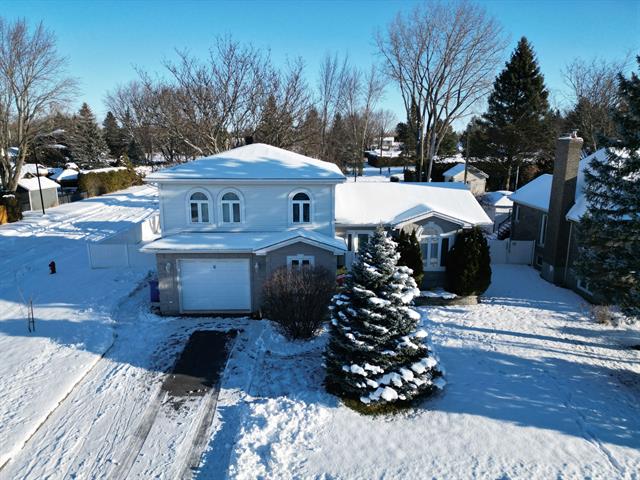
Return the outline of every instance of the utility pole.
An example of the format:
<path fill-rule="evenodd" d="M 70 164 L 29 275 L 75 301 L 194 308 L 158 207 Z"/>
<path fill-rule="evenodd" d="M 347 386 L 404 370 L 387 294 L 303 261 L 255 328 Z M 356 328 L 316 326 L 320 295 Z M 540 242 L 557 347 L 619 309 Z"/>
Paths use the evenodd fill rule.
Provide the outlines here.
<path fill-rule="evenodd" d="M 36 175 L 38 183 L 40 200 L 41 200 L 41 206 L 43 215 L 45 215 L 46 214 L 44 204 L 43 195 L 42 191 L 40 178 L 39 171 L 37 155 L 37 147 L 34 146 L 34 151 L 35 167 Z"/>
<path fill-rule="evenodd" d="M 464 180 L 463 179 L 465 186 L 467 183 L 468 163 L 469 152 L 469 148 L 470 130 L 467 134 L 466 149 L 466 154 L 464 158 L 465 159 Z"/>

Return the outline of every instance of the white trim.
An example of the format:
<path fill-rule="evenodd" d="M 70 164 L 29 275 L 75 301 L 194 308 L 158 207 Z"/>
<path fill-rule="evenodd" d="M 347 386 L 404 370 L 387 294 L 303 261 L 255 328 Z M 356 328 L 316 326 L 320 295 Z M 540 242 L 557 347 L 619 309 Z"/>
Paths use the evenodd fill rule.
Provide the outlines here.
<path fill-rule="evenodd" d="M 243 225 L 246 223 L 245 207 L 246 203 L 242 192 L 234 188 L 226 188 L 221 190 L 218 194 L 216 203 L 218 212 L 218 220 L 217 225 L 223 227 Z M 240 220 L 239 222 L 224 222 L 223 207 L 223 196 L 228 193 L 232 193 L 236 195 L 240 204 L 239 210 Z M 225 203 L 234 203 L 231 201 L 225 201 Z"/>
<path fill-rule="evenodd" d="M 343 254 L 346 250 L 342 250 L 335 248 L 330 245 L 324 243 L 309 239 L 300 236 L 265 247 L 258 249 L 253 252 L 257 255 L 264 255 L 271 251 L 279 249 L 299 242 L 303 243 L 330 251 L 337 255 Z"/>
<path fill-rule="evenodd" d="M 425 256 L 423 252 L 423 266 L 425 272 L 429 271 L 433 272 L 440 271 L 445 271 L 446 267 L 441 266 L 442 260 L 442 240 L 444 237 L 444 231 L 440 226 L 433 222 L 430 222 L 422 226 L 422 232 L 420 233 L 419 242 L 421 246 L 421 251 L 425 246 L 427 251 Z M 437 266 L 431 266 L 430 264 L 432 249 L 434 245 L 437 245 L 437 254 L 435 259 L 437 260 Z M 439 233 L 433 235 L 425 235 L 423 231 L 428 229 L 432 229 Z"/>
<path fill-rule="evenodd" d="M 547 213 L 543 213 L 541 220 L 538 238 L 538 246 L 543 247 L 546 240 L 548 217 Z"/>
<path fill-rule="evenodd" d="M 310 266 L 313 267 L 315 266 L 315 257 L 310 255 L 298 254 L 297 255 L 287 256 L 287 268 L 291 271 L 293 261 L 298 261 L 299 265 L 302 266 L 303 261 L 308 261 Z"/>
<path fill-rule="evenodd" d="M 588 288 L 587 283 L 582 277 L 576 276 L 576 287 L 581 291 L 590 295 L 593 295 L 593 292 Z"/>
<path fill-rule="evenodd" d="M 296 188 L 289 193 L 288 197 L 287 208 L 288 222 L 289 226 L 293 226 L 312 225 L 315 219 L 315 199 L 310 190 L 304 189 Z M 308 196 L 309 210 L 309 221 L 307 222 L 302 221 L 296 222 L 293 221 L 293 206 L 294 204 L 293 197 L 299 193 L 302 193 Z M 296 201 L 297 204 L 302 205 L 307 201 Z M 303 211 L 299 212 L 301 218 L 303 218 Z"/>
<path fill-rule="evenodd" d="M 214 212 L 212 206 L 212 196 L 209 191 L 203 188 L 193 188 L 186 192 L 185 200 L 187 223 L 187 225 L 199 226 L 215 224 L 214 216 Z M 208 215 L 209 217 L 207 222 L 193 222 L 191 214 L 191 197 L 196 193 L 200 193 L 204 194 L 207 198 L 206 202 L 208 210 Z M 201 210 L 198 206 L 198 216 L 201 217 Z M 206 201 L 196 201 L 199 203 L 203 203 Z"/>

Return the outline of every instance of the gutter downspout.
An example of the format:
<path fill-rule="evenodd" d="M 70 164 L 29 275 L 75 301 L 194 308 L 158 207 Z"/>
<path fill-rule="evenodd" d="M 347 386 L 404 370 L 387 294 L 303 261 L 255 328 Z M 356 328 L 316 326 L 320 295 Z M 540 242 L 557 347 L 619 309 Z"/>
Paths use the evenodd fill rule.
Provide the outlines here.
<path fill-rule="evenodd" d="M 563 278 L 564 287 L 567 283 L 567 279 L 568 265 L 570 252 L 571 244 L 572 232 L 573 222 L 569 221 L 570 226 L 569 230 L 569 234 L 565 264 L 565 268 Z"/>

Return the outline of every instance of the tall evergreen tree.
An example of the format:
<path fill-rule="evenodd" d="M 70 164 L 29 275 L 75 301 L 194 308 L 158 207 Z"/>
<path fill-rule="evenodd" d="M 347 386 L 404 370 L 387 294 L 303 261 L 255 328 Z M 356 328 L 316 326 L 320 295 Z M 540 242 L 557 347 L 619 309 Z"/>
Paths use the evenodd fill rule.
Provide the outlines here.
<path fill-rule="evenodd" d="M 78 113 L 74 118 L 72 130 L 69 140 L 71 152 L 74 160 L 78 162 L 90 164 L 100 163 L 104 158 L 108 149 L 95 117 L 87 103 L 83 103 Z"/>
<path fill-rule="evenodd" d="M 344 288 L 332 300 L 331 310 L 332 322 L 329 341 L 325 356 L 327 372 L 326 385 L 329 391 L 343 398 L 359 402 L 363 409 L 388 404 L 407 402 L 443 386 L 436 360 L 430 353 L 424 340 L 428 333 L 418 328 L 421 315 L 410 307 L 413 298 L 419 294 L 409 268 L 397 265 L 399 255 L 396 250 L 396 244 L 382 228 L 378 228 L 371 240 L 359 253 Z"/>
<path fill-rule="evenodd" d="M 110 154 L 113 158 L 117 159 L 127 152 L 127 138 L 122 129 L 119 125 L 114 115 L 109 111 L 107 113 L 103 122 L 103 135 Z"/>
<path fill-rule="evenodd" d="M 490 251 L 485 236 L 479 228 L 474 228 L 469 230 L 465 230 L 457 236 L 454 245 L 448 254 L 446 264 L 446 286 L 448 290 L 459 295 L 479 295 L 485 292 L 490 285 L 492 273 L 490 263 Z"/>
<path fill-rule="evenodd" d="M 483 116 L 488 128 L 488 148 L 491 158 L 504 164 L 506 176 L 505 189 L 510 189 L 512 183 L 512 174 L 525 158 L 536 158 L 549 155 L 552 150 L 553 126 L 546 87 L 531 45 L 526 38 L 522 37 L 505 68 L 499 75 L 494 83 L 494 88 L 489 98 L 487 111 Z"/>
<path fill-rule="evenodd" d="M 419 288 L 421 286 L 424 275 L 424 268 L 421 248 L 414 229 L 410 234 L 401 229 L 396 240 L 397 242 L 397 250 L 400 255 L 398 262 L 398 266 L 404 266 L 408 267 L 413 271 L 412 276 Z"/>
<path fill-rule="evenodd" d="M 636 319 L 640 318 L 640 224 L 640 79 L 636 73 L 632 73 L 630 78 L 619 75 L 620 108 L 614 116 L 619 139 L 612 142 L 613 147 L 608 149 L 606 156 L 595 157 L 585 172 L 584 192 L 588 205 L 588 211 L 581 220 L 578 235 L 580 250 L 576 267 L 578 275 L 585 279 L 590 289 L 600 300 L 619 305 L 626 314 Z M 640 56 L 637 63 L 640 71 Z"/>

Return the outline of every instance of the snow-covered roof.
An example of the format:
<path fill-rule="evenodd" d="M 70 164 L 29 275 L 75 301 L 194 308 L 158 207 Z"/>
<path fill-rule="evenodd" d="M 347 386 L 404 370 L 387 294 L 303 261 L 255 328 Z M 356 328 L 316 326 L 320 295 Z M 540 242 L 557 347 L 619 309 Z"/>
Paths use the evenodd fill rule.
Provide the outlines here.
<path fill-rule="evenodd" d="M 124 170 L 127 168 L 123 166 L 120 167 L 106 167 L 94 169 L 85 170 L 81 170 L 81 173 L 85 174 L 92 173 L 100 173 Z"/>
<path fill-rule="evenodd" d="M 40 187 L 45 190 L 45 189 L 60 188 L 60 185 L 54 181 L 46 177 L 40 176 L 40 185 L 39 187 L 38 178 L 36 177 L 24 178 L 26 177 L 21 178 L 18 182 L 18 186 L 26 190 L 30 191 L 39 190 Z"/>
<path fill-rule="evenodd" d="M 79 171 L 72 169 L 64 169 L 51 175 L 51 179 L 58 181 L 72 181 L 77 180 Z"/>
<path fill-rule="evenodd" d="M 512 207 L 513 201 L 509 197 L 513 192 L 506 190 L 500 190 L 492 192 L 488 192 L 482 196 L 481 201 L 484 204 L 493 206 L 498 207 Z"/>
<path fill-rule="evenodd" d="M 337 225 L 354 226 L 396 225 L 428 216 L 430 214 L 438 214 L 445 218 L 460 222 L 465 225 L 491 225 L 491 221 L 470 191 L 462 184 L 438 182 L 423 183 L 375 182 L 357 182 L 336 185 L 336 209 L 335 220 Z"/>
<path fill-rule="evenodd" d="M 339 253 L 346 251 L 347 247 L 343 239 L 338 237 L 330 237 L 314 231 L 302 229 L 288 231 L 276 232 L 185 232 L 167 236 L 154 241 L 142 247 L 141 251 L 149 253 L 185 251 L 203 253 L 248 253 L 265 254 L 269 251 L 297 242 L 307 243 Z"/>
<path fill-rule="evenodd" d="M 605 161 L 609 155 L 607 149 L 602 148 L 581 160 L 579 164 L 579 169 L 578 171 L 574 204 L 567 214 L 566 219 L 571 221 L 578 222 L 587 211 L 589 206 L 584 194 L 585 178 L 585 171 L 590 169 L 589 163 L 594 159 L 601 161 Z M 624 156 L 625 152 L 620 152 L 617 154 Z"/>
<path fill-rule="evenodd" d="M 315 159 L 279 148 L 264 144 L 258 143 L 240 147 L 209 157 L 203 158 L 190 162 L 155 172 L 145 178 L 147 182 L 155 182 L 201 180 L 205 179 L 238 182 L 247 181 L 276 180 L 288 180 L 338 183 L 345 181 L 345 177 L 336 164 Z"/>
<path fill-rule="evenodd" d="M 23 177 L 26 175 L 32 175 L 34 176 L 38 174 L 41 176 L 47 176 L 49 173 L 49 169 L 41 164 L 37 164 L 32 164 L 24 163 L 20 171 L 20 176 Z"/>
<path fill-rule="evenodd" d="M 452 177 L 464 172 L 465 167 L 465 163 L 459 163 L 445 171 L 443 174 L 444 177 Z M 478 177 L 487 178 L 490 176 L 478 168 L 471 165 L 468 165 L 468 172 Z"/>
<path fill-rule="evenodd" d="M 518 189 L 508 197 L 514 202 L 526 206 L 547 212 L 549 207 L 550 196 L 553 176 L 550 174 L 542 174 Z"/>

